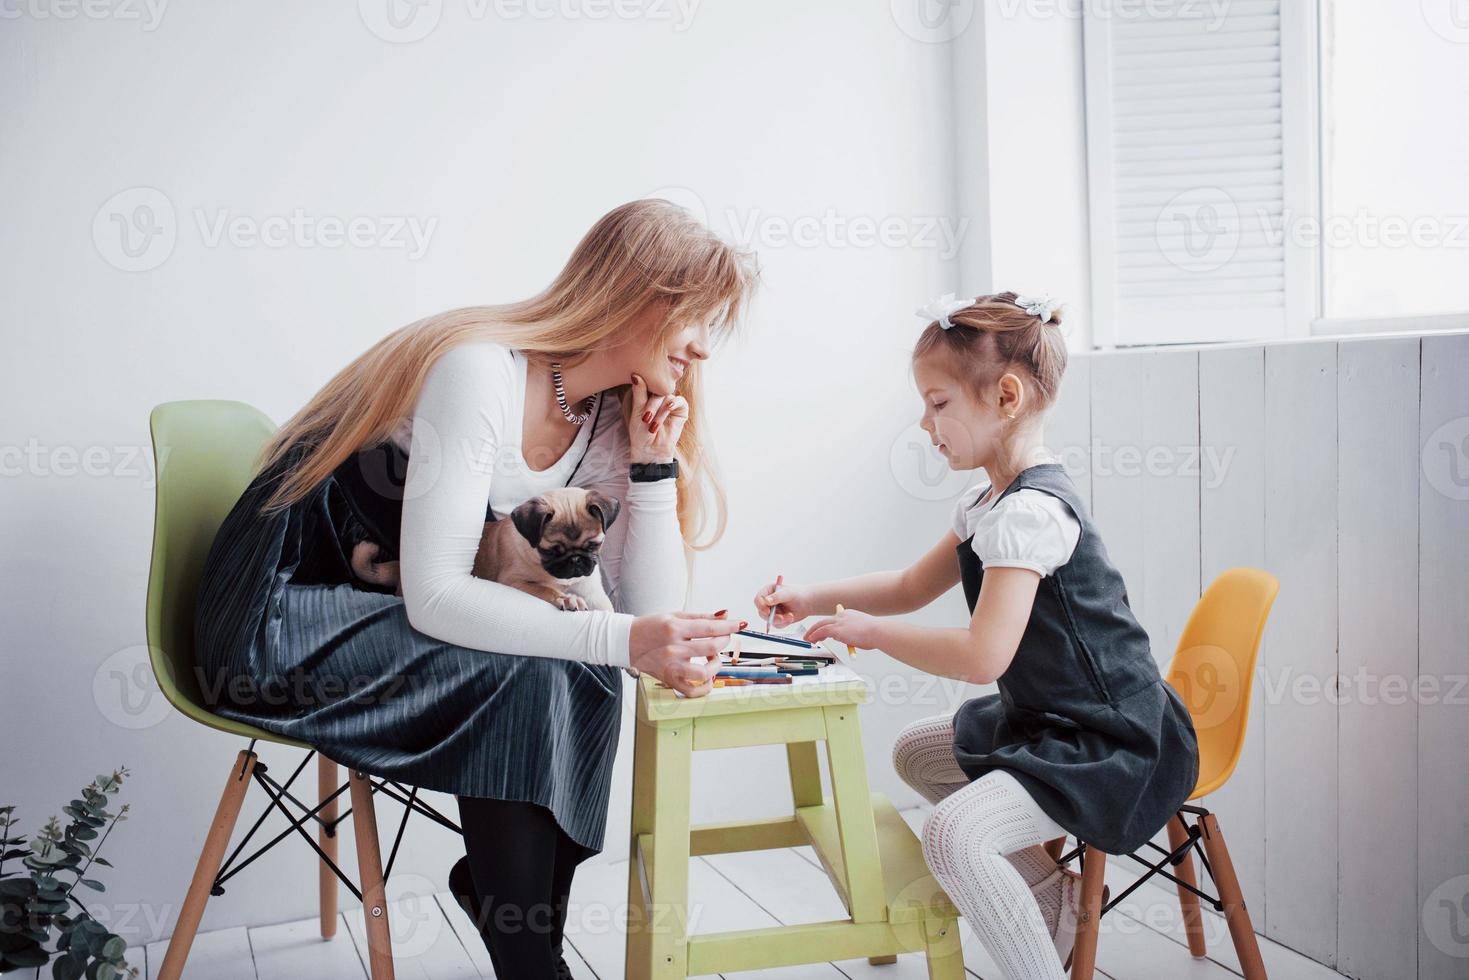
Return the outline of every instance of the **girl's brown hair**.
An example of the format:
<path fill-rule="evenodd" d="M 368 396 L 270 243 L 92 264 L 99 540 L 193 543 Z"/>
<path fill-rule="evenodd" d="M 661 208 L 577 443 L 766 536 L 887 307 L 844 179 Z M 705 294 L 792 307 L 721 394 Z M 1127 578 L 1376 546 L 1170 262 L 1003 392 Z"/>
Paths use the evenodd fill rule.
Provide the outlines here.
<path fill-rule="evenodd" d="M 1039 413 L 1054 403 L 1067 362 L 1067 348 L 1060 330 L 1060 311 L 1052 311 L 1047 319 L 1029 313 L 1017 303 L 1015 292 L 1006 292 L 977 297 L 971 304 L 949 315 L 952 327 L 946 330 L 937 320 L 928 324 L 914 348 L 913 361 L 937 354 L 952 371 L 976 393 L 986 393 L 1009 369 L 1018 366 L 1024 369 L 1023 382 L 1030 388 L 1025 414 Z"/>
<path fill-rule="evenodd" d="M 648 199 L 626 203 L 603 216 L 585 235 L 556 279 L 542 293 L 517 303 L 456 309 L 420 320 L 386 336 L 345 367 L 277 432 L 262 454 L 262 468 L 268 468 L 301 445 L 301 458 L 278 482 L 264 509 L 282 509 L 301 499 L 357 450 L 386 442 L 403 419 L 410 417 L 429 368 L 447 349 L 472 340 L 491 340 L 523 352 L 533 364 L 574 363 L 627 340 L 627 325 L 654 302 L 666 310 L 656 343 L 692 322 L 709 322 L 719 334 L 733 328 L 750 297 L 757 277 L 751 256 L 721 240 L 687 211 L 664 200 Z M 689 415 L 678 444 L 678 514 L 685 543 L 692 548 L 707 548 L 724 532 L 726 503 L 702 440 L 700 364 L 692 363 L 680 381 L 678 392 L 689 402 Z M 630 412 L 631 399 L 622 398 L 624 415 Z"/>

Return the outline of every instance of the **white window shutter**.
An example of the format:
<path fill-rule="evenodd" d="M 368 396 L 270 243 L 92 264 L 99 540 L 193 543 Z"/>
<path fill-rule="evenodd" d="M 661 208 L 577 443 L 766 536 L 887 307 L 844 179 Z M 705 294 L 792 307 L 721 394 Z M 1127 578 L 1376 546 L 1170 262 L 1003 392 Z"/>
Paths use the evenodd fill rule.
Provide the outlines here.
<path fill-rule="evenodd" d="M 1094 342 L 1099 347 L 1259 339 L 1307 332 L 1316 308 L 1315 261 L 1308 239 L 1290 232 L 1315 216 L 1314 9 L 1314 2 L 1270 0 L 1154 0 L 1084 5 Z"/>

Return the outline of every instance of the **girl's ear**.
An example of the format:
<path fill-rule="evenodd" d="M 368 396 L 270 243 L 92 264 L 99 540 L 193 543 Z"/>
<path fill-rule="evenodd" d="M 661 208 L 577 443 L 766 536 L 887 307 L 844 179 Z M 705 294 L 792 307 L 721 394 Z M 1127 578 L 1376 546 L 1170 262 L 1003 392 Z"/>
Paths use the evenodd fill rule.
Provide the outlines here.
<path fill-rule="evenodd" d="M 997 381 L 998 403 L 998 409 L 1001 415 L 1008 419 L 1015 419 L 1022 411 L 1025 398 L 1025 388 L 1023 383 L 1017 375 L 1007 372 Z"/>

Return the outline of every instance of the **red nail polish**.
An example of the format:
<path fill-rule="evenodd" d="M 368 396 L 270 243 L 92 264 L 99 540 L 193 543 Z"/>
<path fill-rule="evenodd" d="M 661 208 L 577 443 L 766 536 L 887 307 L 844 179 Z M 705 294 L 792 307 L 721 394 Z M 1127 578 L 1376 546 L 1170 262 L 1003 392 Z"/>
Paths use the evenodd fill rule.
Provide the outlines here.
<path fill-rule="evenodd" d="M 715 618 L 723 617 L 727 614 L 728 610 L 726 609 L 721 609 L 713 614 Z"/>
<path fill-rule="evenodd" d="M 648 411 L 643 414 L 642 419 L 645 423 L 649 422 L 652 416 L 652 412 Z"/>
<path fill-rule="evenodd" d="M 748 621 L 741 621 L 739 627 L 740 631 L 746 629 L 749 625 Z"/>

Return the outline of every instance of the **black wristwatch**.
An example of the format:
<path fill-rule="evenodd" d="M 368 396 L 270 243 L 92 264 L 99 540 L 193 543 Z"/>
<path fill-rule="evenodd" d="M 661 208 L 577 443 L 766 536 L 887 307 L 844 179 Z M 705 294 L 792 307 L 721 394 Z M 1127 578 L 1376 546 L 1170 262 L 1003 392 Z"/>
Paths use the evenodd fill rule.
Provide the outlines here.
<path fill-rule="evenodd" d="M 679 472 L 678 461 L 674 460 L 666 463 L 631 463 L 629 470 L 629 481 L 634 482 L 653 482 L 677 477 Z"/>

